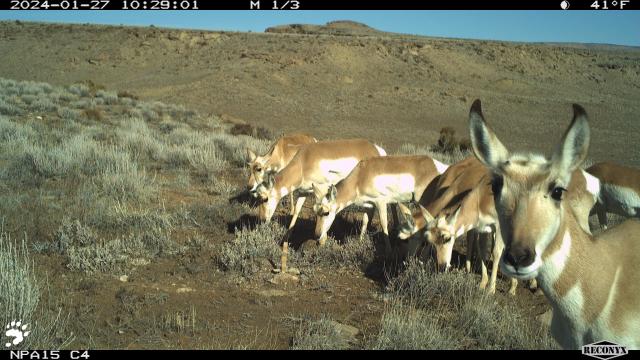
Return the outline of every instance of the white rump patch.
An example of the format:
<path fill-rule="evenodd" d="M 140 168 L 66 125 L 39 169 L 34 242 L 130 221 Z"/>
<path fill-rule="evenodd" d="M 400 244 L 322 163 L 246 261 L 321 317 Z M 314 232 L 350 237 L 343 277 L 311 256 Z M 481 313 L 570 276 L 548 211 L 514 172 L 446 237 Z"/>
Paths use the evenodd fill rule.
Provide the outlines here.
<path fill-rule="evenodd" d="M 620 215 L 632 217 L 640 215 L 638 209 L 640 209 L 640 197 L 634 190 L 624 187 L 605 183 L 602 186 L 599 200 L 604 203 L 608 212 L 616 213 Z"/>
<path fill-rule="evenodd" d="M 399 201 L 410 200 L 412 194 L 415 190 L 415 179 L 413 175 L 406 173 L 400 174 L 388 174 L 375 176 L 372 182 L 375 189 L 381 197 L 392 199 Z"/>
<path fill-rule="evenodd" d="M 319 161 L 319 167 L 322 174 L 329 182 L 334 184 L 338 182 L 347 176 L 355 167 L 358 164 L 359 160 L 353 157 L 348 158 L 332 159 L 324 159 Z"/>
<path fill-rule="evenodd" d="M 443 163 L 435 159 L 433 159 L 434 164 L 439 174 L 443 174 L 449 167 L 449 165 Z"/>

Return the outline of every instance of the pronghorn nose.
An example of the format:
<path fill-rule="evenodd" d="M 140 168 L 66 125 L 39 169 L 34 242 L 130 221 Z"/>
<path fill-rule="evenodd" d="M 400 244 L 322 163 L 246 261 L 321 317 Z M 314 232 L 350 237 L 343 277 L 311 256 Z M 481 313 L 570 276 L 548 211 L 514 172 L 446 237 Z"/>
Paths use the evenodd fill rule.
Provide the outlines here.
<path fill-rule="evenodd" d="M 530 265 L 534 262 L 534 254 L 529 248 L 520 246 L 513 246 L 506 250 L 505 261 L 516 268 L 521 268 L 526 267 Z"/>

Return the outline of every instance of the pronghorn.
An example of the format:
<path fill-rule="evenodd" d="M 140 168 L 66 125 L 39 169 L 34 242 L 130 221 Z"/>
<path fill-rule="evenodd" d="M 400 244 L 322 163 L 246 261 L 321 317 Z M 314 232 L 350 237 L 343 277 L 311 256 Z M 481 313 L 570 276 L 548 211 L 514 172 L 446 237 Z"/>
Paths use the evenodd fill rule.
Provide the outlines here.
<path fill-rule="evenodd" d="M 589 167 L 586 171 L 600 180 L 601 186 L 599 198 L 597 203 L 594 208 L 601 226 L 606 229 L 607 227 L 607 218 L 606 213 L 609 212 L 628 217 L 640 217 L 640 170 L 607 162 L 602 162 Z"/>
<path fill-rule="evenodd" d="M 603 340 L 612 341 L 631 348 L 640 348 L 640 268 L 640 221 L 628 220 L 594 237 L 582 227 L 565 199 L 569 182 L 577 169 L 587 156 L 590 137 L 590 131 L 586 113 L 580 105 L 573 105 L 573 119 L 551 159 L 532 154 L 512 155 L 487 125 L 482 114 L 480 101 L 476 99 L 471 108 L 469 118 L 470 132 L 474 153 L 492 172 L 495 203 L 500 225 L 500 229 L 506 247 L 500 262 L 501 270 L 507 275 L 521 279 L 537 279 L 553 309 L 551 328 L 552 334 L 562 347 L 575 349 L 585 344 Z"/>
<path fill-rule="evenodd" d="M 483 177 L 479 183 L 460 203 L 457 209 L 444 221 L 437 221 L 435 231 L 440 233 L 442 237 L 454 239 L 470 230 L 475 230 L 479 232 L 492 233 L 496 236 L 492 249 L 493 263 L 491 277 L 489 284 L 489 293 L 495 293 L 498 265 L 504 248 L 504 244 L 498 226 L 498 219 L 493 196 L 491 179 L 488 175 Z M 591 175 L 582 170 L 576 170 L 568 186 L 569 194 L 567 200 L 570 205 L 570 209 L 574 211 L 579 224 L 584 230 L 589 231 L 588 221 L 589 211 L 594 204 L 598 195 L 598 180 Z M 481 258 L 482 272 L 482 279 L 480 287 L 484 288 L 487 283 L 487 270 Z M 509 293 L 515 295 L 518 280 L 512 278 Z M 467 272 L 470 268 L 469 253 L 471 247 L 467 241 Z M 536 288 L 535 279 L 533 279 L 530 288 Z"/>
<path fill-rule="evenodd" d="M 401 207 L 402 218 L 398 236 L 401 240 L 411 238 L 410 249 L 415 249 L 426 240 L 434 246 L 436 250 L 437 263 L 439 267 L 445 269 L 449 267 L 454 243 L 442 237 L 435 231 L 435 227 L 438 222 L 444 222 L 444 215 L 454 210 L 467 193 L 471 191 L 487 173 L 486 168 L 474 157 L 470 157 L 449 167 L 439 178 L 431 183 L 418 202 L 421 211 L 411 214 L 407 212 L 407 207 Z"/>
<path fill-rule="evenodd" d="M 301 148 L 288 165 L 277 174 L 269 173 L 264 180 L 256 189 L 257 196 L 263 201 L 259 207 L 260 219 L 270 221 L 281 198 L 291 193 L 296 192 L 298 196 L 294 206 L 293 216 L 288 229 L 293 228 L 306 197 L 312 192 L 312 184 L 323 187 L 327 187 L 340 181 L 350 173 L 360 160 L 371 157 L 387 155 L 385 151 L 380 147 L 364 139 L 352 139 L 348 140 L 325 141 L 309 144 Z"/>
<path fill-rule="evenodd" d="M 302 145 L 318 142 L 315 138 L 307 134 L 295 134 L 285 135 L 279 138 L 271 147 L 267 154 L 260 156 L 256 155 L 252 150 L 247 149 L 247 154 L 249 160 L 247 164 L 249 168 L 250 174 L 247 186 L 249 193 L 257 197 L 255 190 L 260 183 L 264 181 L 264 174 L 270 172 L 277 172 L 284 168 L 293 158 Z M 293 194 L 290 194 L 291 215 L 293 215 Z"/>
<path fill-rule="evenodd" d="M 387 215 L 387 205 L 404 201 L 409 201 L 414 197 L 420 197 L 432 180 L 446 170 L 448 166 L 428 156 L 382 156 L 361 160 L 348 176 L 335 185 L 331 185 L 327 191 L 314 185 L 314 192 L 316 196 L 314 210 L 318 216 L 315 235 L 321 242 L 325 241 L 329 229 L 338 213 L 349 206 L 353 205 L 371 208 L 377 208 L 382 229 L 385 235 L 385 241 L 386 251 L 390 250 Z M 365 235 L 368 222 L 372 212 L 367 210 L 363 216 L 361 238 Z"/>

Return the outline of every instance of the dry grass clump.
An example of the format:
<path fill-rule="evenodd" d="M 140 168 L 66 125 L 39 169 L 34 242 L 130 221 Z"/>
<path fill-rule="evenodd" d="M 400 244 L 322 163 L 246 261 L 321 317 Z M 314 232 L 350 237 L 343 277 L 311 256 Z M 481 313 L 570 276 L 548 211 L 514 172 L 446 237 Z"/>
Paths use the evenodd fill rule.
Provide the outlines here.
<path fill-rule="evenodd" d="M 465 273 L 457 271 L 438 273 L 432 263 L 425 265 L 413 259 L 408 262 L 404 271 L 389 283 L 389 293 L 391 299 L 384 312 L 379 333 L 370 346 L 377 349 L 548 349 L 557 347 L 551 336 L 547 327 L 525 315 L 520 307 L 500 304 L 494 297 L 479 289 L 475 278 Z"/>

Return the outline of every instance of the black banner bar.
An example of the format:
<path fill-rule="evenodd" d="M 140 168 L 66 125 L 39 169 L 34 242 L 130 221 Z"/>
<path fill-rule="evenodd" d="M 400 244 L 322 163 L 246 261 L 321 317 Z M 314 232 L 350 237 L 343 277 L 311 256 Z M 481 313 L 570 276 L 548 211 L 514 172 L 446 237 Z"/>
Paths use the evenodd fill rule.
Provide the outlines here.
<path fill-rule="evenodd" d="M 210 0 L 1 0 L 0 5 L 0 10 L 133 10 L 246 10 L 250 11 L 263 10 L 287 10 L 291 11 L 306 10 L 550 10 L 567 11 L 580 10 L 605 11 L 636 10 L 640 9 L 640 0 L 528 0 L 496 1 L 490 2 L 474 0 L 443 0 L 439 1 L 421 0 L 303 0 L 224 0 L 220 1 Z"/>
<path fill-rule="evenodd" d="M 61 360 L 111 360 L 144 359 L 149 356 L 160 358 L 166 356 L 170 359 L 188 358 L 193 359 L 209 359 L 217 353 L 225 351 L 215 350 L 15 350 L 11 351 L 5 350 L 0 350 L 0 360 L 28 360 L 32 359 Z M 461 356 L 475 356 L 482 357 L 486 355 L 496 359 L 513 359 L 514 356 L 526 359 L 530 358 L 551 357 L 561 356 L 564 360 L 579 359 L 584 360 L 593 358 L 583 355 L 581 351 L 542 350 L 532 351 L 514 350 L 504 351 L 492 350 L 482 351 L 472 350 L 462 351 L 431 350 L 427 351 L 421 351 L 422 355 L 445 356 L 451 356 L 453 352 L 457 352 Z M 306 351 L 278 351 L 278 356 L 297 358 Z M 630 351 L 619 359 L 638 359 L 639 351 Z M 361 350 L 351 350 L 347 351 L 334 351 L 334 353 L 342 353 L 346 356 L 351 356 L 358 352 L 365 352 Z M 257 350 L 243 350 L 243 352 L 257 352 Z"/>

